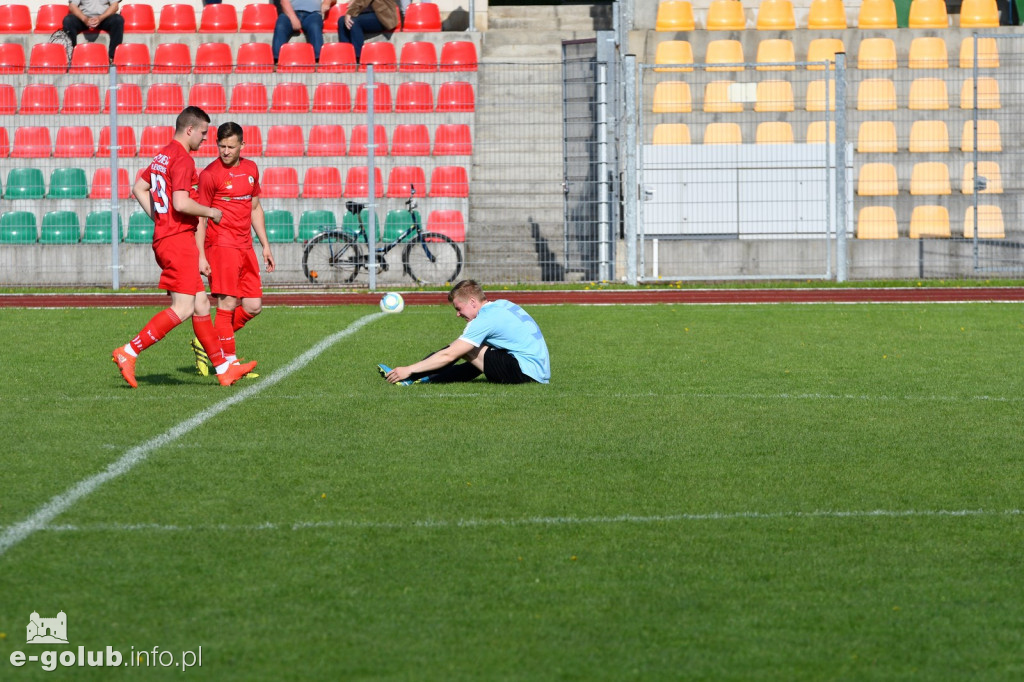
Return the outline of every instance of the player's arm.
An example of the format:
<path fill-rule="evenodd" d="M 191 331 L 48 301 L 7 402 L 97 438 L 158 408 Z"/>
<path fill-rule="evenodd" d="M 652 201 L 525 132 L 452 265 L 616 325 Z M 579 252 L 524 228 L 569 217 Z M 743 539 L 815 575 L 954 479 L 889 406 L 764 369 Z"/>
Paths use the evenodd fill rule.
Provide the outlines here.
<path fill-rule="evenodd" d="M 275 262 L 266 232 L 265 225 L 265 214 L 258 197 L 253 197 L 252 201 L 251 216 L 251 220 L 252 226 L 262 247 L 262 255 L 267 267 L 267 272 L 273 272 L 275 269 Z"/>
<path fill-rule="evenodd" d="M 411 374 L 427 372 L 442 368 L 456 361 L 471 351 L 475 348 L 471 343 L 459 338 L 446 347 L 436 352 L 424 359 L 412 365 L 394 368 L 386 377 L 389 382 L 394 383 L 408 378 Z"/>
<path fill-rule="evenodd" d="M 154 220 L 152 199 L 151 192 L 151 184 L 142 177 L 139 177 L 134 184 L 132 191 L 134 196 L 141 207 L 151 220 Z"/>
<path fill-rule="evenodd" d="M 216 208 L 204 206 L 191 198 L 189 190 L 174 190 L 172 197 L 172 201 L 174 209 L 179 212 L 198 217 L 211 219 L 215 222 L 219 223 L 222 217 L 222 212 Z"/>
<path fill-rule="evenodd" d="M 201 217 L 198 222 L 195 236 L 199 254 L 199 269 L 201 275 L 209 277 L 212 271 L 205 254 L 205 237 L 207 226 L 207 218 Z"/>

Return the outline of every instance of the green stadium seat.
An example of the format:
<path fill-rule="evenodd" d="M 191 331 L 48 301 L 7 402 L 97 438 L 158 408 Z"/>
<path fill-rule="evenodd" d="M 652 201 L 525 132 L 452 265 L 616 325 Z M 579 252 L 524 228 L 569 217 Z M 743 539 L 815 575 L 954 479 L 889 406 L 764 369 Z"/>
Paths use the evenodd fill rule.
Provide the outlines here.
<path fill-rule="evenodd" d="M 347 210 L 343 215 L 342 224 L 342 230 L 349 235 L 355 236 L 359 229 L 359 218 Z M 363 209 L 361 216 L 364 229 L 368 234 L 369 226 L 369 209 Z M 382 224 L 378 218 L 376 222 L 378 233 Z M 380 241 L 379 236 L 377 241 Z"/>
<path fill-rule="evenodd" d="M 88 183 L 85 170 L 81 168 L 56 168 L 51 173 L 47 197 L 51 199 L 85 199 L 88 194 Z"/>
<path fill-rule="evenodd" d="M 79 242 L 81 231 L 77 213 L 73 211 L 53 211 L 45 214 L 42 221 L 40 233 L 40 244 L 72 244 Z"/>
<path fill-rule="evenodd" d="M 265 222 L 265 227 L 269 243 L 289 243 L 295 241 L 295 231 L 293 215 L 290 211 L 284 210 L 272 210 L 264 212 Z"/>
<path fill-rule="evenodd" d="M 386 216 L 383 233 L 381 240 L 386 243 L 390 243 L 396 240 L 407 230 L 412 227 L 413 223 L 412 218 L 408 210 L 394 209 L 389 211 Z M 415 212 L 417 220 L 422 227 L 423 223 L 418 211 Z"/>
<path fill-rule="evenodd" d="M 152 242 L 154 229 L 154 225 L 152 221 L 146 213 L 140 210 L 135 212 L 130 216 L 128 230 L 125 241 L 128 243 L 148 243 Z"/>
<path fill-rule="evenodd" d="M 298 241 L 303 242 L 307 241 L 321 232 L 337 228 L 337 223 L 335 214 L 329 210 L 307 210 L 300 217 Z"/>
<path fill-rule="evenodd" d="M 35 168 L 12 168 L 8 174 L 6 191 L 3 198 L 10 199 L 42 199 L 45 194 L 44 176 L 41 169 Z"/>
<path fill-rule="evenodd" d="M 82 242 L 93 244 L 107 244 L 111 243 L 111 211 L 107 210 L 89 212 L 87 217 Z M 123 222 L 120 215 L 118 215 L 118 227 L 119 241 L 123 241 L 124 237 L 124 233 Z"/>
<path fill-rule="evenodd" d="M 34 244 L 37 240 L 37 231 L 35 214 L 27 211 L 12 211 L 4 213 L 0 217 L 0 243 L 9 244 Z"/>

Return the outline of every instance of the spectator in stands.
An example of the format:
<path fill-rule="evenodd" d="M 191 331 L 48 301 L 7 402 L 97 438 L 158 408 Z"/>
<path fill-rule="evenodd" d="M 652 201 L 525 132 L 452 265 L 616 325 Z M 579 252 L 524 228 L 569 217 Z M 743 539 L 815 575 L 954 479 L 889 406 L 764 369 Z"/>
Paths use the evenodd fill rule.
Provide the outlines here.
<path fill-rule="evenodd" d="M 107 32 L 109 36 L 108 58 L 113 62 L 114 55 L 117 47 L 122 43 L 124 31 L 124 18 L 118 13 L 119 7 L 119 0 L 69 0 L 69 12 L 63 20 L 62 30 L 67 34 L 73 46 L 77 43 L 77 35 L 84 31 L 98 30 Z"/>
<path fill-rule="evenodd" d="M 360 59 L 362 47 L 365 41 L 365 32 L 376 33 L 393 30 L 398 24 L 398 9 L 394 0 L 352 0 L 348 5 L 343 21 L 339 21 L 338 32 L 339 42 L 352 43 L 357 63 Z"/>
<path fill-rule="evenodd" d="M 290 40 L 293 34 L 301 30 L 307 40 L 313 47 L 315 59 L 318 63 L 323 42 L 323 30 L 324 16 L 338 0 L 280 0 L 278 4 L 279 14 L 275 27 L 272 40 L 272 49 L 275 65 L 278 60 L 281 47 Z"/>

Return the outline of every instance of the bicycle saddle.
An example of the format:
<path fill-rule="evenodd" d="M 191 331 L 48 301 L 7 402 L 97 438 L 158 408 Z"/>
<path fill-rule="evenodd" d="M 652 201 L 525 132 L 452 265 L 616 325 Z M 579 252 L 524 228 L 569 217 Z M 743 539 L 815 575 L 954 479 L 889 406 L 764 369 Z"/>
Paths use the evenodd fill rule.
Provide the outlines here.
<path fill-rule="evenodd" d="M 353 214 L 358 215 L 364 210 L 366 204 L 358 203 L 350 200 L 345 203 L 346 208 L 349 212 Z"/>

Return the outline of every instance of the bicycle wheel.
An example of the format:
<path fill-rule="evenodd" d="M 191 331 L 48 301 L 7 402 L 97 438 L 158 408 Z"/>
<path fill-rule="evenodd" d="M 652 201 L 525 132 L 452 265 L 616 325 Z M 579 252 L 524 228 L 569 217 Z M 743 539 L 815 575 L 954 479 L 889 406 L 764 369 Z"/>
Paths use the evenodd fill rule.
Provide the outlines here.
<path fill-rule="evenodd" d="M 437 233 L 421 233 L 405 247 L 403 254 L 403 266 L 408 275 L 418 283 L 431 284 L 443 284 L 455 281 L 462 268 L 463 263 L 461 251 L 457 244 L 448 237 Z"/>
<path fill-rule="evenodd" d="M 360 267 L 365 266 L 366 257 L 364 248 L 353 240 L 351 236 L 339 231 L 318 234 L 304 248 L 302 262 L 304 273 L 310 282 L 318 284 L 351 283 L 358 274 Z"/>

